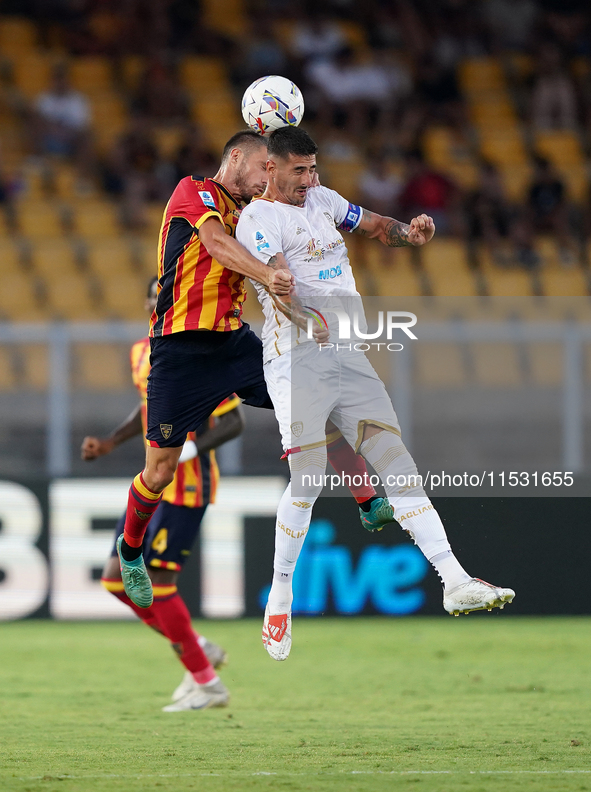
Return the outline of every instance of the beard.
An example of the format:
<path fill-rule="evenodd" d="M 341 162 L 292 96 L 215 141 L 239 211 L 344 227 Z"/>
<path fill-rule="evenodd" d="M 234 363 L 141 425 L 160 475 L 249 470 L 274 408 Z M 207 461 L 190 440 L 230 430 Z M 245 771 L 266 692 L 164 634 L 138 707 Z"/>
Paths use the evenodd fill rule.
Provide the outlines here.
<path fill-rule="evenodd" d="M 246 167 L 241 164 L 238 169 L 235 176 L 235 183 L 237 191 L 243 203 L 249 203 L 255 193 L 254 192 L 253 188 L 248 186 L 246 176 Z"/>

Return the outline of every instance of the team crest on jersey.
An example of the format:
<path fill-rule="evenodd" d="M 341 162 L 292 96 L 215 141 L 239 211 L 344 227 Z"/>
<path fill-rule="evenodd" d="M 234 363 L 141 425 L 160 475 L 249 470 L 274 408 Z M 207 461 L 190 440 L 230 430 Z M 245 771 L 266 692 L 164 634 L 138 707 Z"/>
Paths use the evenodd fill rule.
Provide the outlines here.
<path fill-rule="evenodd" d="M 322 260 L 324 257 L 324 250 L 320 247 L 316 247 L 317 239 L 316 241 L 313 237 L 307 244 L 306 250 L 310 258 L 304 259 L 308 262 L 316 260 Z M 320 240 L 317 242 L 320 243 Z"/>
<path fill-rule="evenodd" d="M 264 235 L 258 230 L 255 234 L 255 242 L 257 251 L 259 252 L 264 249 L 270 247 Z"/>
<path fill-rule="evenodd" d="M 290 428 L 291 428 L 292 433 L 295 437 L 299 437 L 302 435 L 303 431 L 303 424 L 300 420 L 296 422 L 292 423 Z"/>
<path fill-rule="evenodd" d="M 171 435 L 173 427 L 171 424 L 160 424 L 160 427 L 161 433 L 164 439 L 167 440 Z"/>
<path fill-rule="evenodd" d="M 213 209 L 217 208 L 213 197 L 210 192 L 206 191 L 199 191 L 199 194 L 205 206 Z"/>

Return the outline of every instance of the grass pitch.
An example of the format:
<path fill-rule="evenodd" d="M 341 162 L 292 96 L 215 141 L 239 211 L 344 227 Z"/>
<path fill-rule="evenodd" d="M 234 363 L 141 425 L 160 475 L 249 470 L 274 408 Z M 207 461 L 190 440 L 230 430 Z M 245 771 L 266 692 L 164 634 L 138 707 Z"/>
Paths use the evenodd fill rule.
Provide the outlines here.
<path fill-rule="evenodd" d="M 10 792 L 117 792 L 200 790 L 208 792 L 235 790 L 411 790 L 415 792 L 478 792 L 514 790 L 591 790 L 591 618 L 514 618 L 508 612 L 451 619 L 295 619 L 293 655 L 285 663 L 273 663 L 260 644 L 260 622 L 208 622 L 198 627 L 229 650 L 231 664 L 221 673 L 233 696 L 229 709 L 167 714 L 161 711 L 183 672 L 164 640 L 139 623 L 81 623 L 23 622 L 0 625 L 0 789 Z"/>

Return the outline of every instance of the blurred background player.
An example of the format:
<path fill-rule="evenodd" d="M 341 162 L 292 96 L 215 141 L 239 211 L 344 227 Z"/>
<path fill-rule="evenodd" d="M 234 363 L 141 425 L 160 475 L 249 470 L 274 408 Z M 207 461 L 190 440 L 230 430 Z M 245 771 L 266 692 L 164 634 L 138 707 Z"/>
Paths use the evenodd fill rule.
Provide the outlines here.
<path fill-rule="evenodd" d="M 205 423 L 187 436 L 174 479 L 164 492 L 162 500 L 151 521 L 143 543 L 143 552 L 153 585 L 154 599 L 152 606 L 146 609 L 139 608 L 125 595 L 115 547 L 103 570 L 102 581 L 104 587 L 132 609 L 143 622 L 165 636 L 187 670 L 182 682 L 173 694 L 173 704 L 165 707 L 165 711 L 176 711 L 226 705 L 228 701 L 228 693 L 214 671 L 226 661 L 225 650 L 193 631 L 189 612 L 177 589 L 178 576 L 194 545 L 208 504 L 214 502 L 219 473 L 213 449 L 240 434 L 244 425 L 239 398 L 233 395 L 220 404 Z M 82 447 L 82 458 L 89 461 L 110 453 L 120 444 L 141 433 L 145 435 L 147 389 L 150 366 L 148 337 L 132 345 L 131 366 L 133 380 L 142 400 L 126 421 L 105 438 L 85 437 Z M 150 281 L 145 307 L 152 314 L 157 300 L 157 277 Z M 116 527 L 116 538 L 123 533 L 124 514 Z"/>

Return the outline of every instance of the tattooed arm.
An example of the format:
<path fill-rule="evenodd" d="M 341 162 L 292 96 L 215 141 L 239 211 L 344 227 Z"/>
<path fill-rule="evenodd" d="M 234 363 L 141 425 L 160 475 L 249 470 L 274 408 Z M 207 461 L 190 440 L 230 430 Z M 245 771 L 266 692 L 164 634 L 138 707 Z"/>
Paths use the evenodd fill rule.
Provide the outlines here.
<path fill-rule="evenodd" d="M 388 217 L 382 216 L 363 209 L 362 219 L 355 232 L 367 237 L 377 239 L 385 245 L 390 247 L 417 246 L 423 245 L 431 239 L 436 231 L 432 218 L 424 214 L 412 219 L 409 225 Z"/>

